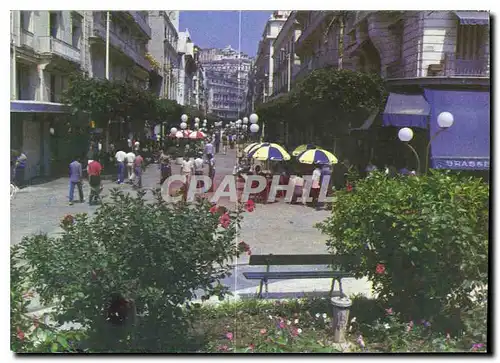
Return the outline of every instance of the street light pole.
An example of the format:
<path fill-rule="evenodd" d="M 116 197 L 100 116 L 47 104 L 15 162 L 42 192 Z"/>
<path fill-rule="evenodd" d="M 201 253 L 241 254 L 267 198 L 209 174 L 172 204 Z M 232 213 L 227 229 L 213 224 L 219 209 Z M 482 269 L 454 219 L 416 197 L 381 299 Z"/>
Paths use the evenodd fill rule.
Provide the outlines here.
<path fill-rule="evenodd" d="M 106 45 L 105 63 L 106 79 L 109 80 L 109 64 L 110 56 L 109 52 L 110 50 L 109 46 L 110 32 L 110 13 L 111 12 L 107 11 L 106 16 Z"/>

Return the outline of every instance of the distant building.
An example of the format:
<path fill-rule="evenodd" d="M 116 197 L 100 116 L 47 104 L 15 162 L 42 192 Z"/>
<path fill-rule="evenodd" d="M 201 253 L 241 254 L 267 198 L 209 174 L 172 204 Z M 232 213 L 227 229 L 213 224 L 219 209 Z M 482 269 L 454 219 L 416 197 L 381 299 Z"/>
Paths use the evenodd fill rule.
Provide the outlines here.
<path fill-rule="evenodd" d="M 235 50 L 229 46 L 223 49 L 205 49 L 201 51 L 200 58 L 206 75 L 209 92 L 208 103 L 208 111 L 215 114 L 222 120 L 231 121 L 243 117 L 243 113 L 246 109 L 246 98 L 248 87 L 248 77 L 252 62 L 244 52 L 240 54 Z"/>

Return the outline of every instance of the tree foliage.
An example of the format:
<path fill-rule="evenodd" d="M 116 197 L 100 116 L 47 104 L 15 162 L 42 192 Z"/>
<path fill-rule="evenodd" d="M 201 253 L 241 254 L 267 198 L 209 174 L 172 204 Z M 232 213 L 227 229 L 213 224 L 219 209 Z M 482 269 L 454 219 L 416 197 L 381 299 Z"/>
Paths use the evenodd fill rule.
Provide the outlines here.
<path fill-rule="evenodd" d="M 488 287 L 489 187 L 480 178 L 465 178 L 459 175 L 434 171 L 425 176 L 388 178 L 380 173 L 359 181 L 351 192 L 346 191 L 337 193 L 330 217 L 319 225 L 320 230 L 329 236 L 328 247 L 335 254 L 346 256 L 340 260 L 343 269 L 354 272 L 358 277 L 366 276 L 373 282 L 375 291 L 386 304 L 403 313 L 407 318 L 432 320 L 442 316 L 460 322 L 464 317 L 462 313 L 473 309 L 478 302 L 484 302 L 486 296 L 477 291 Z"/>
<path fill-rule="evenodd" d="M 184 315 L 182 307 L 190 307 L 191 301 L 202 294 L 204 299 L 214 295 L 222 299 L 228 290 L 219 282 L 229 275 L 231 259 L 241 252 L 233 241 L 241 218 L 239 213 L 226 212 L 220 209 L 210 207 L 208 202 L 201 200 L 195 204 L 168 204 L 157 194 L 155 203 L 146 203 L 143 191 L 135 198 L 113 190 L 110 202 L 104 203 L 92 218 L 84 214 L 74 216 L 68 215 L 60 222 L 64 232 L 58 237 L 39 235 L 24 238 L 18 258 L 26 263 L 24 278 L 39 295 L 42 303 L 46 306 L 55 305 L 55 314 L 60 325 L 67 321 L 81 324 L 87 331 L 87 348 L 94 352 L 114 351 L 157 352 L 181 351 L 186 340 L 188 322 Z"/>

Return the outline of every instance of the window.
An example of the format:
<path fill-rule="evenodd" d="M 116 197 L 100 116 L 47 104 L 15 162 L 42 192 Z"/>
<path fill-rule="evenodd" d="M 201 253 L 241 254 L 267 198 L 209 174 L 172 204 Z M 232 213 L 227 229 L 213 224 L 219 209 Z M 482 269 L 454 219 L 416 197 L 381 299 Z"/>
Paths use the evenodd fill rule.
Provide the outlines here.
<path fill-rule="evenodd" d="M 72 46 L 78 49 L 80 49 L 80 43 L 82 31 L 82 24 L 80 15 L 72 14 Z"/>
<path fill-rule="evenodd" d="M 49 19 L 50 36 L 57 39 L 59 27 L 59 14 L 56 12 L 50 12 Z"/>
<path fill-rule="evenodd" d="M 482 48 L 485 43 L 485 38 L 487 35 L 486 31 L 486 27 L 482 26 L 472 25 L 460 25 L 459 23 L 457 31 L 457 42 L 456 51 L 458 59 L 469 60 L 476 60 L 480 58 L 482 54 Z"/>
<path fill-rule="evenodd" d="M 32 12 L 30 11 L 20 11 L 20 21 L 21 29 L 27 31 L 31 31 L 31 16 Z"/>

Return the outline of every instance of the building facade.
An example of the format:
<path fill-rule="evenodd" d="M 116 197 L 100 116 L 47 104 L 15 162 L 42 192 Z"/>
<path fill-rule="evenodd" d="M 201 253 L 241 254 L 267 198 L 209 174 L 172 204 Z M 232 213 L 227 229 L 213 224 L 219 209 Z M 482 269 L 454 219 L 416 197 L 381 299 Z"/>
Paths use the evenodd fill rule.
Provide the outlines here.
<path fill-rule="evenodd" d="M 56 166 L 62 165 L 62 169 L 66 174 L 67 166 L 65 158 L 70 158 L 85 151 L 88 147 L 89 134 L 87 128 L 90 120 L 88 115 L 71 115 L 70 110 L 61 103 L 61 96 L 68 84 L 69 74 L 76 72 L 85 72 L 91 77 L 125 81 L 142 88 L 148 88 L 154 71 L 146 56 L 151 34 L 147 12 L 135 11 L 110 12 L 109 33 L 109 55 L 108 72 L 106 65 L 106 35 L 107 11 L 11 11 L 11 146 L 15 149 L 23 150 L 28 156 L 28 163 L 24 177 L 27 180 L 56 173 Z"/>
<path fill-rule="evenodd" d="M 178 40 L 178 31 L 172 19 L 178 19 L 178 11 L 167 11 L 148 11 L 149 22 L 152 32 L 151 40 L 149 41 L 148 50 L 151 56 L 158 62 L 160 67 L 158 73 L 160 80 L 155 86 L 151 85 L 151 88 L 157 93 L 160 98 L 177 99 L 177 93 L 178 85 L 177 74 L 179 66 L 179 58 L 177 50 Z"/>
<path fill-rule="evenodd" d="M 429 164 L 436 168 L 487 170 L 489 166 L 490 119 L 489 115 L 490 59 L 489 13 L 482 11 L 298 11 L 291 14 L 298 22 L 301 34 L 295 42 L 295 49 L 301 64 L 293 74 L 292 85 L 315 69 L 330 66 L 362 72 L 375 72 L 385 79 L 390 94 L 384 110 L 375 110 L 368 120 L 360 120 L 361 127 L 352 130 L 358 148 L 361 142 L 360 138 L 382 141 L 384 150 L 393 150 L 388 157 L 389 162 L 402 163 L 397 156 L 406 152 L 397 139 L 397 131 L 404 126 L 411 127 L 415 133 L 415 142 L 425 154 L 426 143 L 432 138 Z M 437 116 L 445 111 L 453 114 L 455 121 L 452 127 L 444 132 L 437 126 Z M 266 47 L 259 46 L 259 64 L 257 68 L 261 75 L 268 75 L 264 57 Z M 381 129 L 372 126 L 380 118 Z M 283 72 L 276 72 L 275 77 L 283 77 Z M 287 31 L 277 37 L 286 39 Z M 289 90 L 281 88 L 280 94 Z M 275 41 L 280 50 L 283 46 Z M 373 131 L 372 137 L 365 137 Z M 263 93 L 262 87 L 257 92 Z"/>
<path fill-rule="evenodd" d="M 268 98 L 272 93 L 274 88 L 273 84 L 274 68 L 274 63 L 273 59 L 274 55 L 274 49 L 273 44 L 291 11 L 275 11 L 270 17 L 266 24 L 260 41 L 258 47 L 257 55 L 255 61 L 255 71 L 254 75 L 255 89 L 255 103 L 259 103 L 266 102 Z"/>
<path fill-rule="evenodd" d="M 223 49 L 214 49 L 202 50 L 200 58 L 206 73 L 206 78 L 208 86 L 208 112 L 215 114 L 222 120 L 229 121 L 238 119 L 246 109 L 246 102 L 248 87 L 250 69 L 253 61 L 245 54 L 240 54 L 229 46 Z"/>
<path fill-rule="evenodd" d="M 179 60 L 178 77 L 177 101 L 180 105 L 195 106 L 196 102 L 194 82 L 194 78 L 196 75 L 197 67 L 195 57 L 195 46 L 190 36 L 188 29 L 185 31 L 179 33 L 178 48 L 177 48 Z"/>

